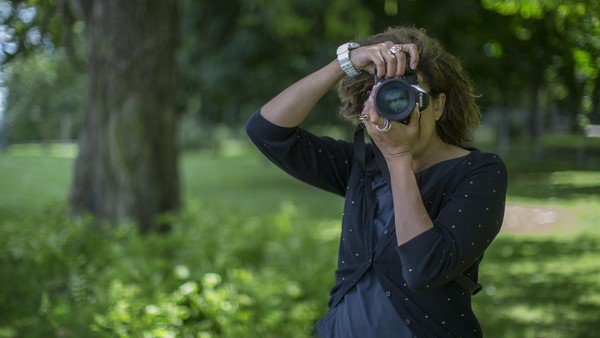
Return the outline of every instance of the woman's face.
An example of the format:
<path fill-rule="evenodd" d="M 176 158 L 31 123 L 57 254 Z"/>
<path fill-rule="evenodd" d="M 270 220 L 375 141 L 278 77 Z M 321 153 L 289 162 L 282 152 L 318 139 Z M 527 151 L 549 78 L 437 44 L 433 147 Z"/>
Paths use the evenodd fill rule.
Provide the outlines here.
<path fill-rule="evenodd" d="M 415 151 L 418 153 L 429 144 L 434 137 L 438 137 L 436 130 L 436 121 L 440 119 L 444 110 L 445 98 L 445 94 L 441 93 L 435 97 L 430 97 L 430 103 L 426 109 L 420 111 L 421 118 L 420 119 L 420 126 L 419 139 L 417 143 Z M 419 86 L 428 92 L 429 92 L 431 86 L 424 82 L 423 77 L 419 74 Z M 418 114 L 414 115 L 418 117 Z"/>

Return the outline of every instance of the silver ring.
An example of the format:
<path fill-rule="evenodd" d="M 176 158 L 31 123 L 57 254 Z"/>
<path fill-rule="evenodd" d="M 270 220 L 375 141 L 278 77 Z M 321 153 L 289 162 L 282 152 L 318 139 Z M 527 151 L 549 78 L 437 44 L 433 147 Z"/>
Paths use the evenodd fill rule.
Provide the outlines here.
<path fill-rule="evenodd" d="M 377 125 L 375 125 L 375 127 L 378 131 L 383 133 L 388 132 L 391 128 L 392 125 L 391 125 L 390 121 L 385 118 L 384 119 L 384 123 L 382 127 L 380 127 Z"/>
<path fill-rule="evenodd" d="M 390 52 L 393 54 L 394 54 L 400 51 L 404 53 L 403 46 L 399 44 L 395 44 L 390 48 Z"/>

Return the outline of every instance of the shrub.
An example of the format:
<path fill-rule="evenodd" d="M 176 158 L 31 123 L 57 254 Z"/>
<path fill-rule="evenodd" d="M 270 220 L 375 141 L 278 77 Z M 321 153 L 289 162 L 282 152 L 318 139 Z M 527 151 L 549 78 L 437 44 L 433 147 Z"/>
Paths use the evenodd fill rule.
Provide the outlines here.
<path fill-rule="evenodd" d="M 26 215 L 21 219 L 0 223 L 1 248 L 0 313 L 4 314 L 0 323 L 0 336 L 54 336 L 181 337 L 306 337 L 312 335 L 314 322 L 326 311 L 327 289 L 322 286 L 332 284 L 336 235 L 323 236 L 336 222 L 322 223 L 323 231 L 314 231 L 314 221 L 300 218 L 292 206 L 288 205 L 275 214 L 239 219 L 232 215 L 209 207 L 189 209 L 175 220 L 173 232 L 167 235 L 139 235 L 132 224 L 123 224 L 118 228 L 93 226 L 90 219 L 67 219 L 64 208 L 55 208 L 36 215 Z M 332 260 L 322 261 L 323 254 Z"/>

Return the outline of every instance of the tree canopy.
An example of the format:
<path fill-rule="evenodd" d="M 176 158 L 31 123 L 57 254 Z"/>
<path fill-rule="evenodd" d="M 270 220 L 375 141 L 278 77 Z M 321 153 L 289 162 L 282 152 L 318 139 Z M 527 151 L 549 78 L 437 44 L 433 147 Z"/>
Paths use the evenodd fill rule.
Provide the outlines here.
<path fill-rule="evenodd" d="M 600 4 L 593 0 L 510 0 L 468 0 L 421 2 L 391 0 L 379 1 L 352 0 L 348 1 L 250 0 L 199 1 L 185 0 L 180 2 L 178 66 L 182 85 L 178 111 L 187 121 L 207 126 L 215 123 L 242 124 L 250 113 L 278 91 L 332 59 L 336 48 L 341 43 L 378 32 L 391 25 L 413 25 L 425 28 L 460 58 L 482 96 L 480 100 L 485 112 L 493 107 L 528 112 L 524 115 L 504 116 L 512 131 L 535 135 L 545 128 L 574 130 L 600 113 L 600 81 L 598 77 L 600 60 Z M 0 12 L 4 33 L 1 45 L 4 63 L 11 67 L 19 67 L 12 59 L 43 53 L 47 58 L 58 52 L 70 57 L 61 60 L 78 64 L 85 62 L 86 44 L 80 37 L 85 26 L 73 13 L 73 5 L 80 1 L 20 0 L 0 2 Z M 338 123 L 336 98 L 333 94 L 326 97 L 307 122 L 325 124 Z M 16 86 L 9 77 L 5 82 L 9 88 Z M 8 109 L 9 118 L 17 114 Z M 210 133 L 211 128 L 202 128 L 203 132 Z M 82 72 L 82 66 L 72 72 Z M 72 109 L 74 115 L 82 110 Z M 9 97 L 18 91 L 9 91 Z"/>

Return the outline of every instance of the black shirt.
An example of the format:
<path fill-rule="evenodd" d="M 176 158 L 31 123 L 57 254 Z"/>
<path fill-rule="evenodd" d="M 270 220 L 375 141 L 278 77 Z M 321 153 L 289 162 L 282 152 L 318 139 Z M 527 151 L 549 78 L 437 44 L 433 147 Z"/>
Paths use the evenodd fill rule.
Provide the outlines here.
<path fill-rule="evenodd" d="M 414 336 L 411 331 L 398 315 L 377 278 L 372 266 L 345 295 L 338 305 L 330 310 L 315 326 L 322 338 L 378 338 L 382 337 L 409 338 Z M 373 175 L 372 189 L 377 200 L 373 229 L 373 247 L 375 251 L 386 237 L 385 233 L 395 227 L 394 222 L 394 214 L 391 191 L 383 176 L 379 173 Z M 372 161 L 373 167 L 378 167 Z"/>
<path fill-rule="evenodd" d="M 501 159 L 496 155 L 474 149 L 450 169 L 440 163 L 416 175 L 424 205 L 435 226 L 398 247 L 393 227 L 384 232 L 384 237 L 377 247 L 373 247 L 373 225 L 377 201 L 371 188 L 372 174 L 361 170 L 352 163 L 352 143 L 314 135 L 299 127 L 280 127 L 263 118 L 257 110 L 249 120 L 246 129 L 250 138 L 265 156 L 290 175 L 319 188 L 345 197 L 345 201 L 337 269 L 335 273 L 335 284 L 331 290 L 329 304 L 330 308 L 335 307 L 366 272 L 372 268 L 396 312 L 416 337 L 482 337 L 482 330 L 471 308 L 471 295 L 452 280 L 462 272 L 474 280 L 478 278 L 477 271 L 485 250 L 498 233 L 502 223 L 507 182 L 507 171 Z M 375 161 L 372 148 L 368 148 L 367 163 Z M 441 176 L 438 168 L 447 169 Z"/>

